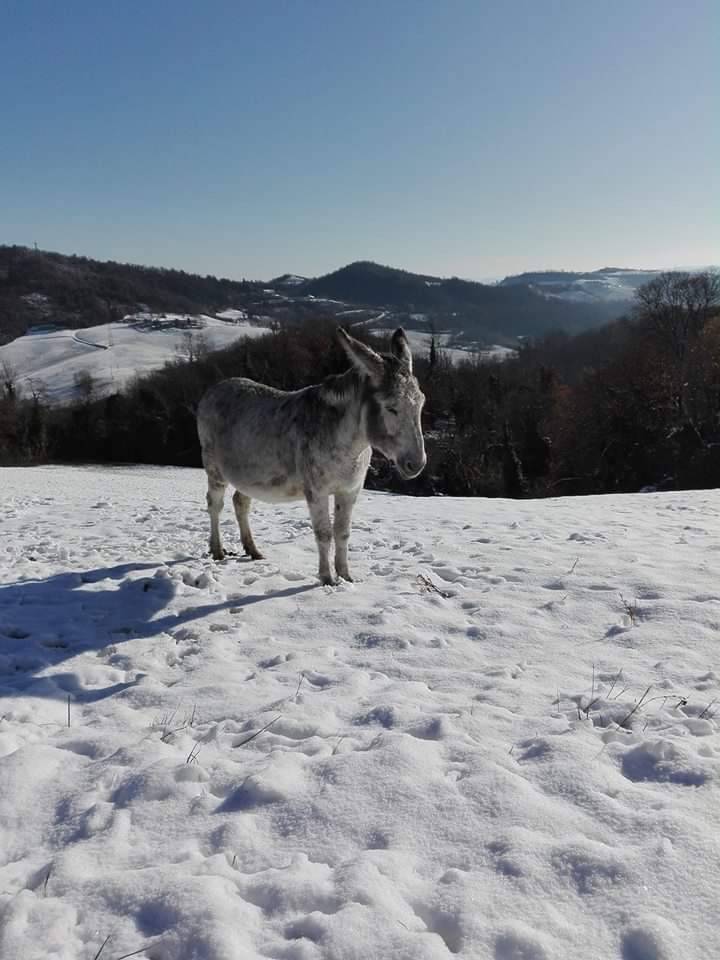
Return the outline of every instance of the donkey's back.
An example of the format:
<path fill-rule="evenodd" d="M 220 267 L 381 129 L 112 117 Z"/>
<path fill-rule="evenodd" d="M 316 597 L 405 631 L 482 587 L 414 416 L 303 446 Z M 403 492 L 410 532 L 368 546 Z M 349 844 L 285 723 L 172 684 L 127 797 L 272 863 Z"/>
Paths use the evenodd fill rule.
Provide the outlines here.
<path fill-rule="evenodd" d="M 233 378 L 221 382 L 208 390 L 199 404 L 197 422 L 204 466 L 210 477 L 226 485 L 230 484 L 249 496 L 272 502 L 304 498 L 303 485 L 298 473 L 297 436 L 289 420 L 293 419 L 291 400 L 303 392 L 287 393 L 245 378 Z"/>

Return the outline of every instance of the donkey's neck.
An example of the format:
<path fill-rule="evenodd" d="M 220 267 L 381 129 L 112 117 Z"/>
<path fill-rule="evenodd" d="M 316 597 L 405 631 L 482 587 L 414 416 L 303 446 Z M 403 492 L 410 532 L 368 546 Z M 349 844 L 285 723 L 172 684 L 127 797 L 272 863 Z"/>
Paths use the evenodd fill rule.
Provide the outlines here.
<path fill-rule="evenodd" d="M 353 368 L 343 374 L 329 377 L 319 385 L 321 397 L 325 403 L 339 414 L 337 425 L 337 438 L 342 444 L 351 448 L 354 454 L 358 455 L 370 445 L 367 434 L 366 411 L 369 389 L 367 379 Z"/>

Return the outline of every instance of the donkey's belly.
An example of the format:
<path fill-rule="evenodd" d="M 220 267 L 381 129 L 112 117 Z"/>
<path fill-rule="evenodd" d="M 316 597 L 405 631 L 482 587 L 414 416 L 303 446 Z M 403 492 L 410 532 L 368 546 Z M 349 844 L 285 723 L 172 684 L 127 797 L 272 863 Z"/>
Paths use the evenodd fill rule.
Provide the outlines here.
<path fill-rule="evenodd" d="M 285 502 L 304 499 L 304 484 L 295 471 L 288 470 L 282 463 L 259 464 L 250 458 L 226 457 L 219 465 L 225 480 L 245 495 L 269 503 Z"/>
<path fill-rule="evenodd" d="M 305 495 L 302 486 L 293 483 L 280 475 L 272 479 L 268 485 L 253 485 L 246 482 L 232 483 L 240 492 L 252 498 L 269 503 L 278 503 L 295 501 L 304 499 Z"/>

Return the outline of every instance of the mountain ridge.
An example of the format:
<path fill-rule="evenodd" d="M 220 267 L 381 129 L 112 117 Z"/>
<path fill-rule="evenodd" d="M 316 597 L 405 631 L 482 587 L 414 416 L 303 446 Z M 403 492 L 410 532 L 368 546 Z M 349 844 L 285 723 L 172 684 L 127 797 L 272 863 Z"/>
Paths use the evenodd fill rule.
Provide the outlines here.
<path fill-rule="evenodd" d="M 0 343 L 8 342 L 40 323 L 52 323 L 72 329 L 99 325 L 143 309 L 192 314 L 216 314 L 227 308 L 246 310 L 248 316 L 290 323 L 312 316 L 334 317 L 365 311 L 368 323 L 379 309 L 387 320 L 423 329 L 442 329 L 475 342 L 511 342 L 519 336 L 538 336 L 554 328 L 573 333 L 610 322 L 629 310 L 635 287 L 658 272 L 606 267 L 598 271 L 540 271 L 509 276 L 494 284 L 409 271 L 368 260 L 355 261 L 319 277 L 309 278 L 288 272 L 268 281 L 231 280 L 174 269 L 96 260 L 87 257 L 6 245 L 0 247 Z"/>

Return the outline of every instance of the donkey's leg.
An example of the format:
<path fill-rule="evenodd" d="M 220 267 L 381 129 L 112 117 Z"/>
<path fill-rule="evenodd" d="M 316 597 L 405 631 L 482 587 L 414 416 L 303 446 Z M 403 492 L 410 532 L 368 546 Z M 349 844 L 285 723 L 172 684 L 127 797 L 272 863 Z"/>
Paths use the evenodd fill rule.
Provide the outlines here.
<path fill-rule="evenodd" d="M 331 573 L 329 558 L 330 548 L 332 540 L 332 529 L 329 514 L 329 497 L 325 495 L 321 496 L 306 492 L 306 497 L 319 555 L 319 571 L 318 576 L 323 584 L 331 585 L 335 583 Z"/>
<path fill-rule="evenodd" d="M 239 526 L 243 548 L 245 552 L 252 560 L 259 560 L 264 559 L 263 555 L 259 552 L 254 542 L 250 527 L 248 518 L 251 502 L 251 498 L 236 490 L 232 499 L 233 505 Z"/>
<path fill-rule="evenodd" d="M 207 500 L 208 512 L 210 516 L 210 550 L 212 557 L 216 560 L 222 560 L 225 556 L 221 541 L 219 526 L 219 517 L 223 506 L 226 484 L 214 471 L 213 474 L 208 473 L 208 483 Z"/>
<path fill-rule="evenodd" d="M 352 511 L 360 490 L 337 492 L 334 497 L 335 503 L 334 532 L 335 546 L 335 567 L 338 576 L 347 581 L 352 581 L 349 571 L 347 555 Z"/>

